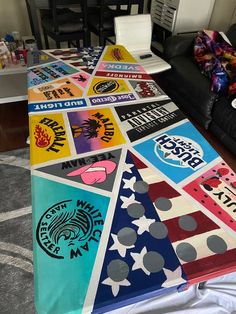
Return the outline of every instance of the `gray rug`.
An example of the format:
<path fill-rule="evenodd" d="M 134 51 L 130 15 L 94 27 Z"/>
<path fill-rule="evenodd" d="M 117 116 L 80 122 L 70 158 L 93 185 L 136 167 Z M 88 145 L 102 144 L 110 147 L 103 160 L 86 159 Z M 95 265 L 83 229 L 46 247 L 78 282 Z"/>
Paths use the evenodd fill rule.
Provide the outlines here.
<path fill-rule="evenodd" d="M 33 295 L 33 269 L 32 246 L 31 209 L 30 181 L 29 158 L 29 148 L 0 153 L 0 230 L 0 314 L 31 314 L 35 313 Z"/>

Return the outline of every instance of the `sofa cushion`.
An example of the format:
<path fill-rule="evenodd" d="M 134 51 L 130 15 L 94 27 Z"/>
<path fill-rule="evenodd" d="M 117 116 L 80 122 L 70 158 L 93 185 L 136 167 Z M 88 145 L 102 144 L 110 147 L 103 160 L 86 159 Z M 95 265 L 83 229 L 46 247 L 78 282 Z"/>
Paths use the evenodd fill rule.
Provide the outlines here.
<path fill-rule="evenodd" d="M 213 120 L 220 126 L 223 131 L 235 140 L 236 140 L 236 109 L 232 108 L 231 103 L 224 97 L 220 97 L 215 103 L 212 113 Z"/>
<path fill-rule="evenodd" d="M 166 90 L 168 95 L 168 90 L 175 89 L 177 97 L 173 98 L 173 101 L 183 107 L 185 111 L 189 113 L 194 117 L 194 113 L 197 111 L 202 118 L 199 122 L 202 125 L 207 129 L 212 118 L 211 114 L 214 102 L 217 98 L 217 95 L 210 91 L 210 80 L 203 75 L 195 63 L 193 57 L 181 56 L 177 56 L 169 60 L 169 62 L 173 68 L 169 71 L 165 71 L 164 75 L 168 82 Z M 174 93 L 170 92 L 170 96 Z"/>

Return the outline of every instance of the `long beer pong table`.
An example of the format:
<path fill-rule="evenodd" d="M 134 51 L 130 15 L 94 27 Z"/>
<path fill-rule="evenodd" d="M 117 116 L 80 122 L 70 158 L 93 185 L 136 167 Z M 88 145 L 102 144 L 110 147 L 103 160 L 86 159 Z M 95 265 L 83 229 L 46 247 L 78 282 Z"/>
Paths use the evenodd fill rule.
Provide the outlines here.
<path fill-rule="evenodd" d="M 35 293 L 36 312 L 43 314 L 101 313 L 172 291 L 181 291 L 196 283 L 236 270 L 236 175 L 178 108 L 127 51 L 123 46 L 113 46 L 77 49 L 34 51 L 28 54 L 28 86 L 32 191 Z"/>

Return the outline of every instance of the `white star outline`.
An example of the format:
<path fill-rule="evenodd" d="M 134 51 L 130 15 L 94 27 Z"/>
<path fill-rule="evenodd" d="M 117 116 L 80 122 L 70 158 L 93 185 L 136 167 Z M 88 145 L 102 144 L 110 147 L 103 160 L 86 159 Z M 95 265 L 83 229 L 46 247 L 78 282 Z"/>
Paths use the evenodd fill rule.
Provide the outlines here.
<path fill-rule="evenodd" d="M 178 285 L 185 283 L 186 283 L 186 280 L 182 278 L 182 270 L 181 266 L 178 266 L 174 271 L 168 270 L 170 269 L 163 268 L 164 273 L 166 277 L 166 281 L 164 282 L 163 283 L 161 287 L 166 288 L 172 287 Z"/>
<path fill-rule="evenodd" d="M 127 209 L 127 207 L 131 204 L 140 204 L 140 202 L 135 199 L 135 195 L 133 192 L 129 197 L 121 196 L 120 195 L 120 199 L 122 202 L 121 208 L 126 209 Z"/>
<path fill-rule="evenodd" d="M 145 217 L 147 216 L 144 215 L 143 216 L 136 220 L 132 221 L 132 224 L 136 225 L 138 228 L 138 232 L 137 230 L 138 235 L 140 235 L 144 233 L 145 231 L 149 232 L 150 225 L 154 223 L 157 220 L 153 219 L 149 219 Z"/>
<path fill-rule="evenodd" d="M 132 267 L 132 270 L 142 269 L 143 271 L 146 275 L 150 275 L 150 273 L 145 267 L 143 263 L 143 259 L 147 252 L 147 248 L 144 246 L 140 253 L 133 253 L 131 252 L 130 254 L 134 261 L 134 263 Z"/>
<path fill-rule="evenodd" d="M 123 189 L 129 189 L 133 191 L 134 193 L 135 189 L 134 191 L 134 185 L 136 182 L 136 177 L 134 176 L 129 179 L 122 179 L 122 180 L 124 183 Z"/>
<path fill-rule="evenodd" d="M 131 167 L 132 169 L 134 166 L 134 164 L 127 164 L 125 163 L 123 167 L 123 172 L 125 172 L 132 173 Z"/>
<path fill-rule="evenodd" d="M 111 235 L 114 242 L 112 246 L 108 249 L 111 250 L 117 250 L 119 254 L 121 257 L 125 257 L 126 253 L 127 250 L 135 247 L 134 245 L 128 246 L 126 246 L 120 243 L 117 236 L 118 235 L 112 234 Z"/>
<path fill-rule="evenodd" d="M 113 296 L 116 297 L 118 295 L 120 288 L 120 286 L 130 286 L 131 284 L 127 279 L 121 280 L 123 281 L 117 281 L 119 282 L 114 281 L 109 277 L 105 279 L 102 283 L 102 284 L 111 286 Z"/>

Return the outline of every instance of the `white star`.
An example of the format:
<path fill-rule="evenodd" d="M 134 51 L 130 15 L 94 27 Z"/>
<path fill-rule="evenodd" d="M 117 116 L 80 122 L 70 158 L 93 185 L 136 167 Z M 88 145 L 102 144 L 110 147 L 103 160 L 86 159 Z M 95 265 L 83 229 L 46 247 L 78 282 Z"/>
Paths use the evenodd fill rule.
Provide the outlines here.
<path fill-rule="evenodd" d="M 123 179 L 124 184 L 123 188 L 126 189 L 132 189 L 130 190 L 134 191 L 134 187 L 133 187 L 136 181 L 136 177 L 134 175 L 132 178 L 128 179 Z"/>
<path fill-rule="evenodd" d="M 131 204 L 136 203 L 140 204 L 141 203 L 135 200 L 135 195 L 132 193 L 129 197 L 121 196 L 120 197 L 120 198 L 123 203 L 121 206 L 121 208 L 126 208 Z"/>
<path fill-rule="evenodd" d="M 142 269 L 145 273 L 146 275 L 150 275 L 150 273 L 145 267 L 143 263 L 143 260 L 144 256 L 147 252 L 147 250 L 145 246 L 144 246 L 140 253 L 130 253 L 130 254 L 135 262 L 133 265 L 132 270 Z"/>
<path fill-rule="evenodd" d="M 166 288 L 171 287 L 182 284 L 182 283 L 186 283 L 186 279 L 185 281 L 182 277 L 182 269 L 180 265 L 176 270 L 172 271 L 168 269 L 163 268 L 164 274 L 165 272 L 166 278 L 167 278 L 165 282 L 163 282 L 162 287 Z"/>
<path fill-rule="evenodd" d="M 138 219 L 131 222 L 136 225 L 137 227 L 138 225 L 138 229 L 137 233 L 140 235 L 144 233 L 145 231 L 149 232 L 149 228 L 151 224 L 155 222 L 155 219 L 149 219 L 144 216 L 143 216 Z"/>
<path fill-rule="evenodd" d="M 132 164 L 127 164 L 125 163 L 123 167 L 123 172 L 125 172 L 132 173 L 131 167 L 132 168 L 135 166 Z"/>
<path fill-rule="evenodd" d="M 118 282 L 113 281 L 110 277 L 106 278 L 102 283 L 103 284 L 111 286 L 113 295 L 115 297 L 117 296 L 120 288 L 120 286 L 129 286 L 131 285 L 129 281 L 126 279 L 123 280 Z"/>
<path fill-rule="evenodd" d="M 117 237 L 117 235 L 113 234 L 111 234 L 112 237 L 114 242 L 112 246 L 108 249 L 111 250 L 117 250 L 120 255 L 120 256 L 125 257 L 126 253 L 126 250 L 132 248 L 134 248 L 134 245 L 128 246 L 126 246 L 120 243 Z"/>

